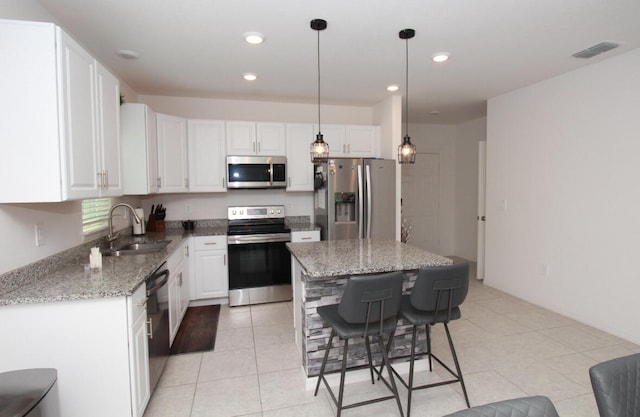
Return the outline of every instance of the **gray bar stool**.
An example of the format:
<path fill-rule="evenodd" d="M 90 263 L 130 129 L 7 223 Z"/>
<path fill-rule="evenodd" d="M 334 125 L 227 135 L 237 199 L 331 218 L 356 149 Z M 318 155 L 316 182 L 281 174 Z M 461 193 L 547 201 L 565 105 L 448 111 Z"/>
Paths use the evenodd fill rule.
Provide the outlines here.
<path fill-rule="evenodd" d="M 599 413 L 601 417 L 635 417 L 640 416 L 640 353 L 634 354 L 602 362 L 591 367 L 589 371 L 591 382 Z"/>
<path fill-rule="evenodd" d="M 322 380 L 337 407 L 337 417 L 340 417 L 342 410 L 395 398 L 401 415 L 403 416 L 402 407 L 383 339 L 385 334 L 393 335 L 397 324 L 397 315 L 402 293 L 402 287 L 403 275 L 401 271 L 376 275 L 355 276 L 348 279 L 342 299 L 339 304 L 317 307 L 318 314 L 333 328 L 328 342 L 314 394 L 317 395 Z M 344 387 L 349 339 L 364 337 L 366 346 L 372 383 L 374 383 L 373 371 L 377 374 L 393 395 L 363 401 L 343 406 Z M 335 334 L 344 340 L 344 344 L 338 400 L 335 396 L 325 377 L 325 368 Z M 369 339 L 372 336 L 376 338 L 383 361 L 388 370 L 389 382 L 382 376 L 381 372 L 373 367 Z"/>
<path fill-rule="evenodd" d="M 462 410 L 443 417 L 503 417 L 507 416 L 514 417 L 558 417 L 558 413 L 550 399 L 544 396 L 532 396 L 505 400 Z"/>
<path fill-rule="evenodd" d="M 448 327 L 448 323 L 461 317 L 460 306 L 467 296 L 469 279 L 469 263 L 462 263 L 445 266 L 421 268 L 411 293 L 402 297 L 399 313 L 402 318 L 413 325 L 409 379 L 408 384 L 394 371 L 402 383 L 408 390 L 407 417 L 410 417 L 412 392 L 416 390 L 460 382 L 467 407 L 471 407 L 450 332 Z M 418 327 L 425 325 L 427 347 L 426 352 L 429 362 L 429 370 L 432 371 L 432 358 L 442 365 L 454 378 L 454 379 L 417 386 L 413 386 L 417 331 Z M 455 372 L 431 352 L 431 342 L 430 327 L 438 323 L 443 323 L 456 370 Z"/>

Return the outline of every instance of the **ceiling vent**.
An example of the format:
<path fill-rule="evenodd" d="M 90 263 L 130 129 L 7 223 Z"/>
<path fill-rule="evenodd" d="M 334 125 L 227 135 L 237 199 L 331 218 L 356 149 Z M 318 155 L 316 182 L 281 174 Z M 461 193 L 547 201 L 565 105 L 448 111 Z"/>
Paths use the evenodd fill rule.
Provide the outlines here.
<path fill-rule="evenodd" d="M 611 42 L 602 42 L 592 46 L 576 53 L 572 55 L 573 57 L 580 58 L 588 59 L 600 54 L 611 50 L 616 48 L 621 45 Z"/>

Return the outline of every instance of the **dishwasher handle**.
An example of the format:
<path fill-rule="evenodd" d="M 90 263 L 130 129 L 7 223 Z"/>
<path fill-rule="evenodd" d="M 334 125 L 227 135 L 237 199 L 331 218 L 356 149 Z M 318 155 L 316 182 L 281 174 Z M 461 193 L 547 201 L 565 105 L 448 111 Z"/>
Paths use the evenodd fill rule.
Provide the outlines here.
<path fill-rule="evenodd" d="M 147 279 L 147 288 L 146 293 L 148 297 L 152 295 L 157 292 L 160 288 L 166 284 L 169 278 L 169 269 L 164 269 L 166 270 L 159 271 L 155 273 Z M 149 287 L 149 283 L 153 283 L 151 287 Z"/>

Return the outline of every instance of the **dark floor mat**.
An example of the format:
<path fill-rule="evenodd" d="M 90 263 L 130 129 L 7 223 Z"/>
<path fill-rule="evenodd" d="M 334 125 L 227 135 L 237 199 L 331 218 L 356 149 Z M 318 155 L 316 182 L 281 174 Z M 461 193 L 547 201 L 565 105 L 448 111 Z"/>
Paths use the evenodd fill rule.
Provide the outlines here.
<path fill-rule="evenodd" d="M 171 348 L 171 354 L 178 354 L 212 350 L 214 349 L 220 309 L 220 305 L 210 305 L 212 306 L 189 307 L 186 312 L 175 339 Z"/>

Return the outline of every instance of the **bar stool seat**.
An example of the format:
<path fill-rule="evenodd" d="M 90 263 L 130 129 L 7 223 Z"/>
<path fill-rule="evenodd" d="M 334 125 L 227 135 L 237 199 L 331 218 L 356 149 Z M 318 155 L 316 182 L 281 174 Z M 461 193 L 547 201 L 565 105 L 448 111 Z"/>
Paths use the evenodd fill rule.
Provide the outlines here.
<path fill-rule="evenodd" d="M 391 339 L 397 324 L 397 315 L 401 299 L 403 275 L 401 271 L 382 274 L 350 277 L 347 282 L 342 299 L 339 304 L 318 307 L 317 312 L 331 327 L 331 334 L 325 352 L 314 394 L 317 395 L 321 382 L 325 385 L 337 408 L 337 417 L 340 417 L 342 410 L 395 398 L 401 417 L 403 412 L 401 403 L 383 338 L 387 334 Z M 343 406 L 345 378 L 349 340 L 354 338 L 364 338 L 367 352 L 368 362 L 372 383 L 374 383 L 374 371 L 393 395 L 380 397 Z M 333 340 L 336 335 L 344 341 L 341 366 L 338 399 L 325 378 L 326 366 Z M 382 372 L 373 367 L 370 343 L 370 337 L 377 339 L 378 349 L 382 356 L 382 363 L 387 366 L 389 382 L 382 376 Z"/>

